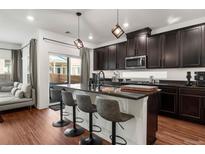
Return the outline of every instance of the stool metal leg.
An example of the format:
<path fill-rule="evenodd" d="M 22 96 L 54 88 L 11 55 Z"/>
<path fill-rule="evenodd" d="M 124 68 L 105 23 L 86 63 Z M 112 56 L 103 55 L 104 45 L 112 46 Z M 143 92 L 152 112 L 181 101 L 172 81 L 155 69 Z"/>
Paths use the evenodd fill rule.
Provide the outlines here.
<path fill-rule="evenodd" d="M 69 137 L 75 137 L 80 135 L 84 133 L 84 129 L 81 127 L 76 127 L 76 106 L 73 106 L 73 128 L 71 129 L 69 128 L 65 130 L 64 134 Z"/>
<path fill-rule="evenodd" d="M 53 124 L 53 127 L 63 127 L 71 123 L 69 122 L 71 121 L 63 120 L 63 103 L 61 100 L 60 105 L 60 120 L 56 122 L 53 122 L 52 126 Z"/>
<path fill-rule="evenodd" d="M 116 122 L 112 122 L 112 145 L 116 145 Z"/>
<path fill-rule="evenodd" d="M 89 137 L 85 138 L 83 138 L 80 140 L 80 144 L 83 145 L 98 145 L 102 144 L 102 140 L 91 132 L 93 132 L 93 127 L 92 129 L 93 124 L 92 113 L 89 113 Z"/>

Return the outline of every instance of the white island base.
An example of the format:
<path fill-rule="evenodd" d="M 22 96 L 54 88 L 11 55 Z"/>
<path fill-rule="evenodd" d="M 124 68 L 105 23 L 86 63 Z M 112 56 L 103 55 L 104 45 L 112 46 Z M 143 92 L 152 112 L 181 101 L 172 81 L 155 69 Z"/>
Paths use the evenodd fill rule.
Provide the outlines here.
<path fill-rule="evenodd" d="M 87 92 L 76 90 L 69 89 L 67 90 L 73 92 L 74 98 L 75 100 L 75 94 L 86 94 L 90 95 L 93 104 L 95 104 L 95 99 L 98 97 L 102 97 L 104 98 L 117 100 L 119 103 L 121 112 L 122 112 L 134 115 L 134 118 L 133 118 L 126 122 L 120 123 L 124 129 L 122 129 L 117 123 L 116 126 L 116 133 L 117 135 L 122 137 L 126 140 L 128 145 L 146 145 L 147 143 L 147 105 L 148 97 L 144 97 L 144 98 L 138 100 L 122 98 L 123 97 L 118 97 L 106 95 L 104 95 L 97 93 Z M 111 142 L 110 138 L 109 137 L 112 133 L 112 124 L 111 122 L 104 119 L 97 113 L 94 114 L 98 117 L 96 118 L 93 114 L 93 124 L 101 127 L 102 131 L 98 133 L 99 132 L 93 132 L 97 135 L 110 142 Z M 84 128 L 88 130 L 89 126 L 89 117 L 88 113 L 81 111 L 76 110 L 76 113 L 77 117 L 80 117 L 84 119 L 84 123 L 76 123 L 79 125 Z M 70 113 L 69 115 L 64 117 L 72 121 L 72 107 L 66 106 L 65 110 Z M 117 139 L 116 139 L 119 142 L 123 142 Z"/>

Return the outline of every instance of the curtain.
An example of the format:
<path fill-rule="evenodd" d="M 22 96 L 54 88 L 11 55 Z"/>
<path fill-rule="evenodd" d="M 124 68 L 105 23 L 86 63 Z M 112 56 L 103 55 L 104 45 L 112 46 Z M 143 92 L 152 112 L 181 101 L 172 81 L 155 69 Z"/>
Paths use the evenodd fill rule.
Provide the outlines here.
<path fill-rule="evenodd" d="M 13 50 L 11 51 L 12 57 L 12 71 L 11 80 L 14 81 L 22 82 L 22 51 L 20 50 Z"/>
<path fill-rule="evenodd" d="M 86 85 L 84 86 L 88 86 L 88 84 L 90 76 L 90 50 L 87 48 L 82 48 L 80 49 L 81 63 L 81 84 Z"/>
<path fill-rule="evenodd" d="M 30 83 L 33 89 L 35 89 L 35 94 L 37 91 L 36 92 L 37 88 L 37 43 L 36 45 L 37 40 L 36 39 L 32 39 L 30 40 L 29 53 L 29 62 L 30 78 Z"/>

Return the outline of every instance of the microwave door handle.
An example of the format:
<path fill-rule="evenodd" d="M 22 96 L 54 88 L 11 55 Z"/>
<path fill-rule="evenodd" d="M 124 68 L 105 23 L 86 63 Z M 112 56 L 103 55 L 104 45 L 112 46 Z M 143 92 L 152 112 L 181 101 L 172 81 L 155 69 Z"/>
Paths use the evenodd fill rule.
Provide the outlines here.
<path fill-rule="evenodd" d="M 140 66 L 142 66 L 142 58 L 140 58 Z"/>

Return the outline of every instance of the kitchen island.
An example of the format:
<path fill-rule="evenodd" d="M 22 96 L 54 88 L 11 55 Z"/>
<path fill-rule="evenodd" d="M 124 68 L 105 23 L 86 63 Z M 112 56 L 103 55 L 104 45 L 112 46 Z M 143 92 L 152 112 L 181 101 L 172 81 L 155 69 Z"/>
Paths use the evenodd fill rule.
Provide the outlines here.
<path fill-rule="evenodd" d="M 101 97 L 99 98 L 113 99 L 119 102 L 121 112 L 122 112 L 134 115 L 134 118 L 124 123 L 120 123 L 120 125 L 117 125 L 117 135 L 121 136 L 126 140 L 128 144 L 140 145 L 153 144 L 156 139 L 157 124 L 158 104 L 158 91 L 153 92 L 137 93 L 126 92 L 122 92 L 119 87 L 103 87 L 99 90 L 100 89 L 93 89 L 88 87 L 81 84 L 61 84 L 57 85 L 53 85 L 55 89 L 63 89 L 69 91 L 73 93 L 74 97 L 78 94 L 85 94 L 90 95 L 93 104 L 95 102 L 96 98 Z M 95 134 L 103 138 L 108 141 L 110 141 L 111 130 L 111 122 L 107 121 L 99 116 L 96 112 L 93 120 L 93 124 L 101 127 L 103 131 L 99 132 L 95 132 Z M 88 114 L 77 110 L 77 117 L 80 117 L 84 119 L 84 123 L 77 123 L 87 129 L 89 123 L 88 118 Z M 72 113 L 72 108 L 66 106 L 66 112 Z M 69 114 L 66 118 L 72 120 L 72 114 Z"/>

